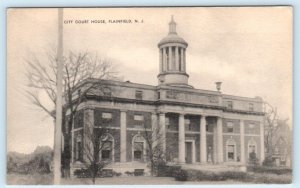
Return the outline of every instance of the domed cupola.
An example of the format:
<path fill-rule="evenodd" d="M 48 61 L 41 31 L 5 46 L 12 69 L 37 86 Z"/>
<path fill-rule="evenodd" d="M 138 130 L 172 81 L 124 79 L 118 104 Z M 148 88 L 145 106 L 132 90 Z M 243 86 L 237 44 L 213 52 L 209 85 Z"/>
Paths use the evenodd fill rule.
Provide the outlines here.
<path fill-rule="evenodd" d="M 189 75 L 186 72 L 186 50 L 188 43 L 184 39 L 177 35 L 176 28 L 176 23 L 174 20 L 173 15 L 169 25 L 169 31 L 168 35 L 161 40 L 158 45 L 160 58 L 160 71 L 158 76 L 158 80 L 160 85 L 166 85 L 184 87 L 193 87 L 188 84 L 188 79 Z"/>

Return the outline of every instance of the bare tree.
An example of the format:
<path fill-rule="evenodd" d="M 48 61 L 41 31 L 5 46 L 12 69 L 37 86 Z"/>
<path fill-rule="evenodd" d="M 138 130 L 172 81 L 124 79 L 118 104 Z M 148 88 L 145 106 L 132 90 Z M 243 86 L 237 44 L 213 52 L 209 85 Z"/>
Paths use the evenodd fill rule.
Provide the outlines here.
<path fill-rule="evenodd" d="M 265 103 L 265 140 L 265 145 L 267 157 L 269 157 L 273 155 L 274 151 L 274 145 L 273 140 L 278 127 L 277 125 L 279 117 L 278 118 L 277 108 L 273 106 L 266 102 Z"/>
<path fill-rule="evenodd" d="M 147 147 L 147 153 L 149 160 L 149 164 L 150 168 L 151 176 L 157 175 L 158 173 L 159 167 L 162 167 L 166 165 L 166 154 L 164 150 L 164 146 L 163 145 L 165 141 L 165 137 L 162 129 L 159 125 L 155 125 L 152 129 L 147 128 L 145 123 L 144 123 L 142 135 L 144 137 Z"/>
<path fill-rule="evenodd" d="M 68 56 L 64 58 L 63 93 L 64 102 L 63 111 L 63 122 L 62 131 L 64 139 L 64 151 L 62 159 L 63 159 L 63 168 L 70 169 L 71 147 L 71 133 L 72 125 L 78 109 L 78 106 L 85 100 L 87 95 L 93 91 L 103 91 L 104 86 L 102 80 L 107 79 L 116 79 L 116 74 L 110 60 L 105 58 L 101 58 L 96 55 L 93 55 L 88 52 L 75 54 L 70 52 Z M 34 105 L 45 112 L 51 117 L 55 119 L 54 109 L 56 102 L 57 64 L 57 58 L 56 53 L 48 53 L 46 57 L 47 57 L 45 62 L 33 54 L 33 57 L 26 61 L 27 63 L 27 67 L 26 76 L 28 80 L 26 95 Z M 50 102 L 53 105 L 49 105 Z"/>
<path fill-rule="evenodd" d="M 115 151 L 117 150 L 112 141 L 109 133 L 111 129 L 103 127 L 95 127 L 93 123 L 91 122 L 88 114 L 85 114 L 85 122 L 89 122 L 84 124 L 85 125 L 83 133 L 83 139 L 84 137 L 83 144 L 83 163 L 86 167 L 92 180 L 93 184 L 95 184 L 96 179 L 101 171 L 108 165 L 112 163 L 113 161 L 112 157 L 114 157 L 111 152 L 110 154 L 110 158 L 104 159 L 102 155 L 102 151 L 105 150 Z"/>

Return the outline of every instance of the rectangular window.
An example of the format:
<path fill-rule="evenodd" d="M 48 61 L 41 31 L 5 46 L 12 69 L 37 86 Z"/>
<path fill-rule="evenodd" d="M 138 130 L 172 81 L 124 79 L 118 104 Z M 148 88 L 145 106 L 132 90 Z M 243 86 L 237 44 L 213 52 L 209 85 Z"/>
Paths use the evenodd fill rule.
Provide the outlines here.
<path fill-rule="evenodd" d="M 160 92 L 158 92 L 158 99 L 160 99 Z"/>
<path fill-rule="evenodd" d="M 110 155 L 111 151 L 109 150 L 102 150 L 101 155 L 102 155 L 102 159 L 105 160 L 110 159 Z"/>
<path fill-rule="evenodd" d="M 233 109 L 233 102 L 231 101 L 227 101 L 227 106 L 225 106 L 229 109 Z"/>
<path fill-rule="evenodd" d="M 169 117 L 165 117 L 165 124 L 167 128 L 167 129 L 171 129 Z"/>
<path fill-rule="evenodd" d="M 191 127 L 190 120 L 189 119 L 185 119 L 184 121 L 185 125 L 185 130 L 187 131 L 191 131 Z"/>
<path fill-rule="evenodd" d="M 249 128 L 252 129 L 254 129 L 255 125 L 256 124 L 251 123 L 250 125 L 249 123 Z"/>
<path fill-rule="evenodd" d="M 138 100 L 142 100 L 143 96 L 143 91 L 137 90 L 136 90 L 135 94 L 135 98 Z"/>
<path fill-rule="evenodd" d="M 102 114 L 102 118 L 105 119 L 112 119 L 112 113 L 103 112 Z"/>
<path fill-rule="evenodd" d="M 233 132 L 233 123 L 231 122 L 227 122 L 227 132 Z"/>
<path fill-rule="evenodd" d="M 170 90 L 169 90 L 167 91 L 166 92 L 166 98 L 173 99 L 177 99 L 177 97 L 178 93 L 174 91 Z"/>
<path fill-rule="evenodd" d="M 112 93 L 111 94 L 111 89 L 109 88 L 103 88 L 103 95 L 107 97 L 111 97 Z"/>
<path fill-rule="evenodd" d="M 137 121 L 143 121 L 144 120 L 144 116 L 142 115 L 134 115 L 134 120 Z"/>
<path fill-rule="evenodd" d="M 254 111 L 254 107 L 253 103 L 249 103 L 249 111 Z"/>
<path fill-rule="evenodd" d="M 79 140 L 76 144 L 76 152 L 75 156 L 77 157 L 75 157 L 77 161 L 81 161 L 82 157 L 81 159 L 82 155 L 82 142 L 80 141 Z"/>

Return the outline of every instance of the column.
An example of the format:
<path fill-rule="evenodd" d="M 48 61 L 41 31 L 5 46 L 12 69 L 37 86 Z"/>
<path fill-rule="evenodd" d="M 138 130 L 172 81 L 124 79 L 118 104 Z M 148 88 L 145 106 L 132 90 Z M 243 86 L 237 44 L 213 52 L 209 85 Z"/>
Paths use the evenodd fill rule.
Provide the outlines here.
<path fill-rule="evenodd" d="M 240 162 L 243 164 L 245 164 L 245 141 L 244 126 L 244 120 L 240 120 L 240 136 L 241 148 L 240 146 L 241 150 L 240 148 L 241 152 L 240 157 Z"/>
<path fill-rule="evenodd" d="M 75 163 L 74 162 L 74 138 L 75 140 L 74 135 L 74 122 L 73 120 L 71 135 L 72 140 L 70 141 L 72 142 L 71 149 L 71 164 Z"/>
<path fill-rule="evenodd" d="M 207 145 L 206 141 L 207 143 L 206 134 L 206 117 L 202 115 L 200 121 L 200 162 L 202 163 L 206 163 L 207 161 Z"/>
<path fill-rule="evenodd" d="M 183 49 L 181 46 L 180 51 L 180 57 L 181 61 L 180 59 L 181 67 L 181 71 L 184 71 L 184 64 L 183 66 L 184 59 L 183 61 L 184 58 L 183 53 Z"/>
<path fill-rule="evenodd" d="M 167 69 L 167 63 L 168 65 L 167 61 L 166 48 L 165 46 L 163 49 L 163 71 L 166 71 Z"/>
<path fill-rule="evenodd" d="M 196 163 L 196 154 L 195 141 L 193 141 L 192 144 L 192 163 Z"/>
<path fill-rule="evenodd" d="M 186 71 L 186 51 L 187 50 L 183 49 L 183 71 Z"/>
<path fill-rule="evenodd" d="M 84 120 L 83 137 L 83 150 L 87 150 L 91 153 L 95 152 L 94 151 L 93 144 L 87 144 L 89 143 L 93 143 L 92 138 L 92 137 L 94 130 L 94 110 L 92 109 L 86 109 L 84 112 Z M 87 155 L 84 151 L 83 153 L 83 160 L 89 160 L 87 159 Z"/>
<path fill-rule="evenodd" d="M 217 146 L 218 160 L 216 160 L 220 163 L 224 162 L 223 161 L 223 141 L 222 126 L 222 119 L 221 117 L 217 117 L 217 136 L 218 134 L 217 139 Z"/>
<path fill-rule="evenodd" d="M 265 158 L 265 153 L 264 138 L 264 123 L 262 122 L 261 121 L 259 125 L 260 127 L 260 160 L 261 164 L 262 164 Z"/>
<path fill-rule="evenodd" d="M 180 47 L 176 46 L 175 49 L 175 60 L 176 70 L 179 71 L 179 53 L 178 48 Z"/>
<path fill-rule="evenodd" d="M 162 54 L 162 50 L 160 47 L 159 52 L 159 71 L 160 73 L 163 72 L 163 58 L 162 60 L 163 56 Z"/>
<path fill-rule="evenodd" d="M 157 129 L 158 131 L 157 126 L 158 128 L 157 123 L 157 114 L 153 112 L 151 116 L 152 132 L 152 148 L 154 148 L 156 146 L 157 142 Z"/>
<path fill-rule="evenodd" d="M 178 156 L 179 163 L 185 163 L 185 131 L 184 118 L 184 114 L 179 114 L 179 126 L 178 124 L 179 130 L 179 152 Z"/>
<path fill-rule="evenodd" d="M 164 155 L 166 152 L 166 134 L 165 119 L 165 113 L 160 113 L 159 116 L 159 123 L 160 129 L 159 131 L 161 135 L 160 134 L 160 138 L 159 141 L 163 143 L 162 144 Z"/>
<path fill-rule="evenodd" d="M 217 125 L 213 125 L 213 162 L 214 164 L 217 163 L 217 156 L 218 158 L 217 153 Z"/>
<path fill-rule="evenodd" d="M 122 111 L 121 109 L 120 118 L 120 143 L 121 141 L 120 146 L 120 153 L 121 151 L 120 158 L 120 162 L 124 163 L 126 162 L 127 150 L 126 145 L 127 147 L 127 138 L 126 121 L 126 111 Z"/>
<path fill-rule="evenodd" d="M 172 48 L 170 45 L 168 48 L 168 54 L 169 60 L 168 64 L 169 70 L 173 70 L 172 63 Z"/>

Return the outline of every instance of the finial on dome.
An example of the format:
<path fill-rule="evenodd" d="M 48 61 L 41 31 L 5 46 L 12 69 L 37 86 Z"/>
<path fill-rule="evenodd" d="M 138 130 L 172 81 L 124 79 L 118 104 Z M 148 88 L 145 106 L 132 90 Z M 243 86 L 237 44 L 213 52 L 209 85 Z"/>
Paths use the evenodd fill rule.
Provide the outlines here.
<path fill-rule="evenodd" d="M 172 14 L 171 19 L 171 20 L 169 24 L 169 34 L 177 34 L 176 29 L 176 22 L 174 21 L 174 17 Z"/>

